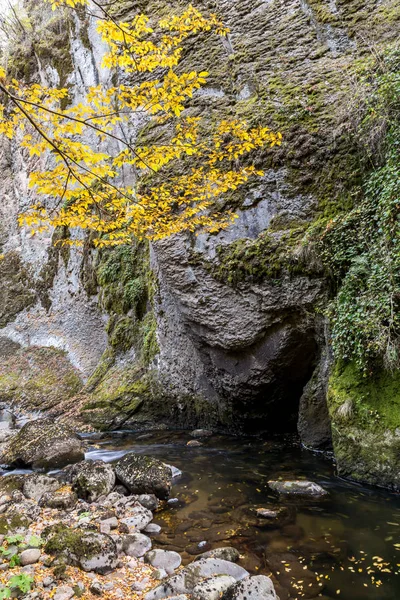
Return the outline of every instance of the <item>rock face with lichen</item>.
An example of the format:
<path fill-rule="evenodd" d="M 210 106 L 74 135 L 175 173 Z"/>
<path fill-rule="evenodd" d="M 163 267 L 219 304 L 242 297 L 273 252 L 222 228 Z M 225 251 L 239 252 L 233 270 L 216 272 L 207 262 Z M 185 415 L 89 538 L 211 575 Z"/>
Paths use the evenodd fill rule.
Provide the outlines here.
<path fill-rule="evenodd" d="M 389 400 L 382 394 L 374 406 L 383 426 L 373 429 L 364 422 L 355 387 L 350 386 L 351 412 L 340 407 L 349 400 L 330 373 L 333 360 L 328 347 L 329 332 L 323 314 L 330 292 L 329 279 L 310 233 L 319 222 L 329 223 L 343 207 L 351 206 L 363 176 L 362 142 L 350 134 L 357 112 L 353 97 L 362 90 L 362 76 L 376 53 L 396 41 L 400 17 L 398 0 L 260 0 L 250 5 L 247 0 L 218 0 L 214 8 L 230 28 L 230 35 L 223 40 L 206 35 L 195 38 L 182 63 L 185 70 L 199 69 L 209 71 L 208 85 L 192 99 L 191 110 L 199 117 L 213 112 L 215 118 L 245 117 L 251 125 L 264 124 L 283 132 L 284 142 L 280 148 L 258 153 L 255 162 L 265 173 L 256 183 L 251 182 L 228 199 L 227 206 L 235 208 L 239 217 L 227 231 L 212 235 L 180 235 L 147 247 L 144 243 L 96 253 L 88 249 L 81 253 L 50 244 L 75 232 L 58 231 L 32 238 L 15 226 L 15 219 L 24 196 L 34 193 L 27 188 L 27 174 L 33 163 L 8 142 L 2 146 L 0 158 L 4 180 L 0 205 L 0 251 L 5 257 L 0 264 L 0 392 L 9 400 L 103 428 L 160 426 L 202 426 L 232 430 L 298 431 L 306 446 L 328 449 L 331 445 L 331 419 L 333 424 L 333 443 L 341 472 L 354 478 L 388 485 L 394 473 L 397 424 L 387 416 Z M 15 73 L 44 78 L 51 84 L 69 85 L 77 102 L 84 86 L 111 80 L 109 71 L 99 67 L 103 49 L 92 22 L 76 14 L 70 24 L 71 40 L 58 31 L 55 52 L 49 52 L 45 35 L 33 54 L 27 45 L 14 51 Z M 183 7 L 183 2 L 121 0 L 113 6 L 114 16 L 126 20 L 141 11 L 161 17 Z M 370 447 L 383 438 L 387 443 L 385 464 L 372 463 L 365 450 L 361 467 L 354 466 L 367 427 Z M 26 2 L 37 28 L 45 28 L 47 13 Z M 52 346 L 44 382 L 40 375 L 45 368 L 39 352 L 42 346 Z M 64 376 L 54 385 L 51 400 L 46 392 L 61 368 Z M 72 394 L 64 391 L 69 377 L 74 382 Z M 26 370 L 32 357 L 38 370 Z M 374 384 L 365 392 L 375 399 Z M 200 0 L 195 7 L 207 8 Z"/>

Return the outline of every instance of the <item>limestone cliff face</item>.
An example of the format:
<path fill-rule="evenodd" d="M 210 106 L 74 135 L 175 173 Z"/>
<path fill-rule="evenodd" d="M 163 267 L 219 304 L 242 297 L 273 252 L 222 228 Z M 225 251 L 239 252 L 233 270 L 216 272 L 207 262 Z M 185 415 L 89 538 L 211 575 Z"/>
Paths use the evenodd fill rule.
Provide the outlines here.
<path fill-rule="evenodd" d="M 246 0 L 218 0 L 210 4 L 193 3 L 219 13 L 232 31 L 224 42 L 207 36 L 194 39 L 182 67 L 206 69 L 211 74 L 208 86 L 194 98 L 192 108 L 199 115 L 212 111 L 218 117 L 242 116 L 252 124 L 262 123 L 281 130 L 285 141 L 281 149 L 259 154 L 257 162 L 266 175 L 230 200 L 240 216 L 228 231 L 212 236 L 178 236 L 155 244 L 149 251 L 141 247 L 128 252 L 95 253 L 52 249 L 50 236 L 30 238 L 15 226 L 16 213 L 28 202 L 27 175 L 32 164 L 17 147 L 2 146 L 1 251 L 7 257 L 0 265 L 1 286 L 9 291 L 0 293 L 0 336 L 22 346 L 52 346 L 66 352 L 62 359 L 71 361 L 87 384 L 65 409 L 72 414 L 78 405 L 85 420 L 101 427 L 136 426 L 166 422 L 175 426 L 201 424 L 236 430 L 294 431 L 299 417 L 299 430 L 306 445 L 328 448 L 331 440 L 326 395 L 330 357 L 322 311 L 330 290 L 315 249 L 301 242 L 310 223 L 335 211 L 335 206 L 348 200 L 360 179 L 359 147 L 348 136 L 351 100 L 360 64 L 369 57 L 374 47 L 387 45 L 397 38 L 400 12 L 397 0 L 260 0 L 251 4 Z M 91 20 L 75 17 L 67 26 L 68 34 L 59 44 L 68 47 L 69 61 L 52 61 L 51 53 L 34 51 L 33 73 L 52 82 L 72 85 L 77 99 L 85 86 L 111 76 L 98 67 L 102 50 Z M 115 5 L 116 15 L 126 19 L 139 11 L 159 16 L 172 12 L 169 4 L 155 0 L 146 3 L 122 0 Z M 4 374 L 9 365 L 10 346 L 6 344 L 1 369 Z M 0 373 L 0 393 L 10 395 L 10 385 Z M 35 4 L 26 3 L 36 20 Z M 178 11 L 185 3 L 173 3 Z"/>

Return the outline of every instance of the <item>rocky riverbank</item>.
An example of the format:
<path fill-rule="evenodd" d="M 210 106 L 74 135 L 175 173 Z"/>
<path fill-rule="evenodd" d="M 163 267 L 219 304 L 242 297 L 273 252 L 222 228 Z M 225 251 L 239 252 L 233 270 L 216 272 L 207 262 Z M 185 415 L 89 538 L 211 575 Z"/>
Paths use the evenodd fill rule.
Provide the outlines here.
<path fill-rule="evenodd" d="M 45 600 L 68 600 L 75 597 L 91 600 L 100 596 L 110 600 L 127 598 L 149 600 L 168 598 L 176 600 L 243 600 L 248 597 L 256 600 L 277 599 L 272 579 L 264 575 L 251 576 L 248 571 L 238 564 L 241 555 L 234 547 L 222 547 L 198 554 L 192 562 L 182 568 L 180 553 L 153 547 L 161 528 L 152 522 L 154 513 L 162 508 L 168 501 L 176 469 L 153 457 L 129 453 L 112 465 L 99 461 L 80 460 L 84 454 L 84 444 L 70 428 L 45 419 L 27 422 L 21 429 L 10 434 L 2 449 L 1 462 L 10 467 L 32 467 L 36 469 L 58 469 L 48 474 L 34 472 L 4 476 L 0 481 L 0 535 L 2 560 L 0 567 L 1 597 L 20 597 Z M 294 483 L 290 490 L 276 489 L 280 493 L 303 493 Z M 282 515 L 270 512 L 259 518 L 279 519 Z"/>

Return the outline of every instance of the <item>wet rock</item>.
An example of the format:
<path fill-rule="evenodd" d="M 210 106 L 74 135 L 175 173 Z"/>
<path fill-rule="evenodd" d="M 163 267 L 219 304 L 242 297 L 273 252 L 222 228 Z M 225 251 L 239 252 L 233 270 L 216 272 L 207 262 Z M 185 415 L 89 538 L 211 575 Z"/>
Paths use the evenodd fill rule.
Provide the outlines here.
<path fill-rule="evenodd" d="M 58 587 L 54 597 L 53 595 L 53 600 L 70 600 L 74 595 L 74 590 L 69 586 L 65 585 Z"/>
<path fill-rule="evenodd" d="M 203 429 L 197 429 L 193 431 L 189 434 L 194 438 L 204 438 L 209 437 L 213 435 L 213 433 L 211 430 Z"/>
<path fill-rule="evenodd" d="M 145 527 L 144 531 L 147 533 L 152 534 L 156 534 L 160 533 L 161 530 L 161 526 L 157 524 L 153 523 L 151 523 Z"/>
<path fill-rule="evenodd" d="M 178 478 L 182 475 L 182 471 L 178 468 L 172 465 L 170 465 L 166 463 L 164 463 L 166 467 L 170 468 L 171 470 L 172 475 L 172 479 L 174 479 Z"/>
<path fill-rule="evenodd" d="M 177 552 L 159 549 L 148 552 L 145 556 L 145 561 L 151 565 L 156 568 L 165 570 L 167 574 L 171 575 L 181 564 L 182 560 L 180 555 Z"/>
<path fill-rule="evenodd" d="M 20 555 L 20 564 L 23 566 L 30 565 L 35 563 L 39 560 L 41 553 L 40 549 L 35 548 L 31 548 L 31 549 L 24 550 Z"/>
<path fill-rule="evenodd" d="M 249 574 L 245 569 L 231 562 L 219 559 L 205 559 L 203 558 L 189 565 L 167 579 L 163 583 L 147 593 L 144 598 L 147 600 L 161 600 L 165 598 L 169 598 L 174 595 L 185 594 L 190 594 L 196 586 L 205 579 L 222 575 L 227 575 L 232 577 L 237 581 L 247 578 Z"/>
<path fill-rule="evenodd" d="M 41 496 L 39 503 L 40 506 L 46 506 L 46 507 L 60 510 L 64 510 L 73 509 L 76 505 L 78 498 L 74 491 L 70 489 L 65 489 L 61 488 L 61 489 L 54 492 L 47 492 Z"/>
<path fill-rule="evenodd" d="M 122 532 L 129 533 L 135 533 L 143 530 L 151 521 L 153 517 L 151 511 L 150 511 L 139 504 L 133 508 L 131 512 L 131 516 L 121 519 L 120 524 L 120 528 Z"/>
<path fill-rule="evenodd" d="M 128 556 L 134 557 L 138 558 L 143 556 L 150 550 L 152 546 L 152 542 L 149 537 L 139 533 L 135 534 L 128 535 L 123 538 L 122 545 L 123 552 Z"/>
<path fill-rule="evenodd" d="M 238 550 L 232 547 L 227 546 L 227 547 L 218 548 L 205 552 L 196 558 L 195 561 L 200 559 L 211 558 L 216 558 L 221 559 L 232 562 L 236 562 L 240 559 L 240 554 Z"/>
<path fill-rule="evenodd" d="M 149 456 L 137 455 L 131 453 L 126 455 L 117 462 L 115 466 L 115 472 L 119 480 L 134 494 L 152 494 L 161 499 L 167 499 L 169 495 L 172 483 L 172 474 L 171 469 L 158 459 Z"/>
<path fill-rule="evenodd" d="M 35 470 L 58 468 L 84 459 L 84 445 L 72 428 L 64 424 L 57 423 L 50 419 L 39 419 L 25 424 L 18 433 L 6 446 L 0 458 L 0 462 L 12 466 L 31 466 Z"/>
<path fill-rule="evenodd" d="M 115 473 L 111 465 L 100 460 L 96 461 L 83 461 L 73 466 L 69 471 L 69 477 L 73 488 L 79 497 L 91 503 L 96 501 L 100 496 L 109 494 L 114 487 L 116 480 Z"/>
<path fill-rule="evenodd" d="M 272 582 L 270 578 L 265 576 L 259 575 L 236 583 L 227 590 L 223 595 L 221 600 L 279 600 L 277 596 Z"/>
<path fill-rule="evenodd" d="M 219 600 L 222 594 L 237 582 L 233 577 L 221 575 L 221 576 L 209 578 L 195 586 L 193 590 L 192 596 L 193 600 Z"/>
<path fill-rule="evenodd" d="M 42 532 L 47 539 L 45 550 L 48 554 L 54 555 L 63 560 L 68 564 L 79 566 L 85 571 L 92 571 L 101 574 L 105 574 L 111 572 L 116 566 L 118 562 L 117 546 L 111 536 L 81 529 L 72 529 L 60 523 Z"/>
<path fill-rule="evenodd" d="M 54 478 L 43 474 L 34 473 L 26 476 L 23 484 L 22 491 L 27 498 L 32 499 L 39 501 L 41 497 L 44 493 L 53 492 L 60 488 L 60 484 L 58 480 Z"/>
<path fill-rule="evenodd" d="M 270 505 L 268 506 L 262 506 L 256 507 L 252 506 L 245 510 L 241 516 L 242 521 L 260 528 L 267 529 L 271 529 L 280 527 L 294 520 L 296 513 L 295 508 L 291 507 Z"/>
<path fill-rule="evenodd" d="M 327 496 L 328 492 L 318 484 L 310 481 L 295 480 L 293 481 L 269 481 L 268 484 L 271 489 L 276 492 L 283 495 L 287 495 L 309 497 L 320 497 Z"/>
<path fill-rule="evenodd" d="M 141 494 L 136 497 L 137 501 L 143 506 L 149 510 L 153 511 L 157 509 L 159 506 L 159 501 L 157 497 L 153 494 Z"/>
<path fill-rule="evenodd" d="M 198 440 L 189 440 L 186 445 L 189 447 L 200 447 L 204 444 Z"/>

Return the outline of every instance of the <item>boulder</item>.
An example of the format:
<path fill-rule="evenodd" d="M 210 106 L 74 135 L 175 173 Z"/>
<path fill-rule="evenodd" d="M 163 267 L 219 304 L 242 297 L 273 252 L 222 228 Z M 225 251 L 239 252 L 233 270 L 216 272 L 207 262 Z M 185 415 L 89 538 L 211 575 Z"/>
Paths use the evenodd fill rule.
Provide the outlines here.
<path fill-rule="evenodd" d="M 318 484 L 310 481 L 296 480 L 290 481 L 269 481 L 268 484 L 272 490 L 282 495 L 309 497 L 320 497 L 327 496 L 328 492 Z"/>
<path fill-rule="evenodd" d="M 277 596 L 272 582 L 270 578 L 262 575 L 259 575 L 236 583 L 227 590 L 222 596 L 221 600 L 279 600 L 278 596 Z"/>
<path fill-rule="evenodd" d="M 123 538 L 122 545 L 123 552 L 128 556 L 138 558 L 143 556 L 150 550 L 152 546 L 152 542 L 150 538 L 140 533 L 127 535 Z"/>
<path fill-rule="evenodd" d="M 158 459 L 148 456 L 138 455 L 131 453 L 121 458 L 115 465 L 115 472 L 120 482 L 128 488 L 131 493 L 136 494 L 153 494 L 161 499 L 168 499 L 172 483 L 172 474 L 171 469 Z"/>
<path fill-rule="evenodd" d="M 74 465 L 69 471 L 68 475 L 73 487 L 79 498 L 83 499 L 89 502 L 95 502 L 100 496 L 107 495 L 111 492 L 114 487 L 116 480 L 115 472 L 110 464 L 105 463 L 100 460 L 95 461 L 84 461 Z"/>
<path fill-rule="evenodd" d="M 27 498 L 32 499 L 39 501 L 43 494 L 53 492 L 60 488 L 61 485 L 59 481 L 56 479 L 43 474 L 34 473 L 26 476 L 23 484 L 22 491 Z"/>
<path fill-rule="evenodd" d="M 40 549 L 36 548 L 31 548 L 23 551 L 20 555 L 20 562 L 21 566 L 25 566 L 30 565 L 35 563 L 39 560 L 41 553 Z"/>
<path fill-rule="evenodd" d="M 118 562 L 118 556 L 117 547 L 111 536 L 78 528 L 74 529 L 59 523 L 45 531 L 44 530 L 43 535 L 47 540 L 45 547 L 46 553 L 53 555 L 71 565 L 78 566 L 88 572 L 92 571 L 101 574 L 105 574 L 111 572 L 116 566 Z"/>
<path fill-rule="evenodd" d="M 83 443 L 69 426 L 55 422 L 50 419 L 40 419 L 26 423 L 16 435 L 7 443 L 0 458 L 0 462 L 12 466 L 30 466 L 35 470 L 43 470 L 57 468 L 83 460 L 84 456 L 84 447 Z"/>
<path fill-rule="evenodd" d="M 213 577 L 205 580 L 194 587 L 192 595 L 193 600 L 220 600 L 222 594 L 236 583 L 236 581 L 232 576 L 220 575 L 222 576 Z"/>
<path fill-rule="evenodd" d="M 160 549 L 158 549 L 148 552 L 145 556 L 145 562 L 149 563 L 154 567 L 158 569 L 163 569 L 169 576 L 180 566 L 182 561 L 181 556 L 177 552 Z"/>

